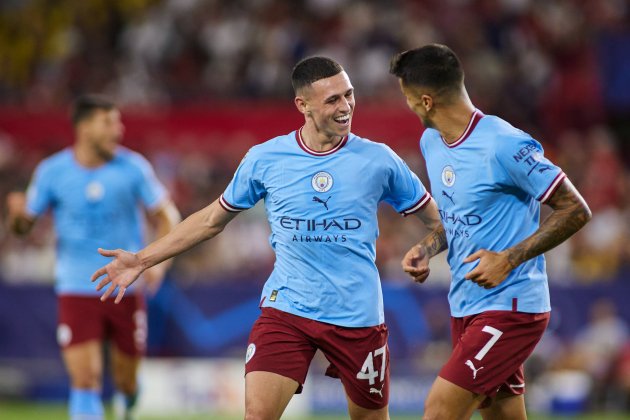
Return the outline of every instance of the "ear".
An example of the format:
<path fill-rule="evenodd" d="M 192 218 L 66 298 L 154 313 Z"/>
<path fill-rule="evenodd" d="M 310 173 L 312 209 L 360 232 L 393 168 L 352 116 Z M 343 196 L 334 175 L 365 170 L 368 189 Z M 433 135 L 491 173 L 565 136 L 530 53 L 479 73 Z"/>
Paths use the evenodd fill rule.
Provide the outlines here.
<path fill-rule="evenodd" d="M 433 98 L 430 95 L 424 94 L 421 97 L 421 103 L 424 108 L 428 112 L 433 108 L 434 104 Z"/>
<path fill-rule="evenodd" d="M 295 105 L 299 112 L 305 115 L 309 112 L 308 109 L 308 105 L 304 98 L 301 96 L 296 96 L 294 100 Z"/>

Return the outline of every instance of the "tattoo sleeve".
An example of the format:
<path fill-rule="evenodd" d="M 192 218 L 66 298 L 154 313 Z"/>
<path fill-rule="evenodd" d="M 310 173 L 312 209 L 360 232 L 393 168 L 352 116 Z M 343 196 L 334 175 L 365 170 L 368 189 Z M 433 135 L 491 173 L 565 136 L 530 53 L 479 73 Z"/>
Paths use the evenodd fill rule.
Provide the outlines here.
<path fill-rule="evenodd" d="M 447 249 L 448 245 L 445 231 L 443 225 L 439 224 L 436 228 L 425 237 L 418 245 L 425 248 L 429 257 L 432 257 Z"/>
<path fill-rule="evenodd" d="M 516 245 L 506 250 L 510 264 L 514 267 L 551 249 L 563 242 L 580 229 L 591 219 L 592 215 L 585 201 L 569 180 L 565 179 L 551 196 L 547 203 L 554 211 L 543 221 L 538 230 L 529 237 Z"/>

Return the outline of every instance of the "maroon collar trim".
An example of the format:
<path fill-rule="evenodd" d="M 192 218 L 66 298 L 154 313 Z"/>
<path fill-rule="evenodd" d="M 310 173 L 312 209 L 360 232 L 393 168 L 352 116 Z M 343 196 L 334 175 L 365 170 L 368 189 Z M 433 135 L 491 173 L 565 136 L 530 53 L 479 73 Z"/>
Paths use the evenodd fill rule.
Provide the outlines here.
<path fill-rule="evenodd" d="M 477 109 L 475 109 L 472 114 L 469 122 L 466 128 L 459 138 L 452 143 L 447 143 L 445 139 L 441 136 L 442 140 L 447 147 L 453 148 L 459 145 L 465 141 L 470 135 L 478 123 L 484 116 L 482 112 Z"/>
<path fill-rule="evenodd" d="M 343 147 L 347 142 L 349 136 L 345 136 L 337 145 L 330 150 L 324 152 L 320 152 L 313 150 L 307 146 L 302 137 L 301 133 L 303 126 L 298 130 L 296 130 L 296 140 L 298 144 L 303 150 L 309 154 L 316 156 L 326 156 L 334 153 Z"/>

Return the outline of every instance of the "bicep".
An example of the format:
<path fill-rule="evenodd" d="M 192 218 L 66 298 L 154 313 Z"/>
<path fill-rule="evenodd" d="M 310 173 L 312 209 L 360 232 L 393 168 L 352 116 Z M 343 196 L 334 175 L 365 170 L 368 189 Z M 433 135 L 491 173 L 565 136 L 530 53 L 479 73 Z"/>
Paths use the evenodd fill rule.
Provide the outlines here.
<path fill-rule="evenodd" d="M 429 229 L 433 230 L 441 226 L 441 221 L 437 205 L 434 199 L 432 197 L 422 210 L 414 213 L 423 223 Z"/>
<path fill-rule="evenodd" d="M 551 195 L 545 203 L 551 207 L 556 212 L 566 212 L 577 221 L 585 223 L 593 216 L 586 202 L 579 192 L 567 177 L 565 178 Z"/>

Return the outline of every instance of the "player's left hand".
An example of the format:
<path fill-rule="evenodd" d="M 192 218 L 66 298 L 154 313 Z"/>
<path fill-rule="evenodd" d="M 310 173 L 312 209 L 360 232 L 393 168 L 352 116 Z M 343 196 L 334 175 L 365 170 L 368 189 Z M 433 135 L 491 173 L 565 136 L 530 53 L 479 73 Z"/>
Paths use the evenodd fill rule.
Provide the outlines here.
<path fill-rule="evenodd" d="M 426 251 L 423 247 L 416 245 L 409 250 L 403 258 L 402 263 L 403 271 L 410 275 L 414 282 L 419 283 L 423 283 L 428 277 L 430 272 L 429 263 L 429 257 Z"/>
<path fill-rule="evenodd" d="M 478 265 L 472 270 L 466 274 L 465 278 L 472 281 L 481 287 L 488 289 L 496 287 L 505 280 L 513 268 L 508 261 L 507 254 L 501 252 L 497 252 L 481 249 L 470 255 L 463 260 L 464 263 L 471 263 L 479 259 Z"/>

